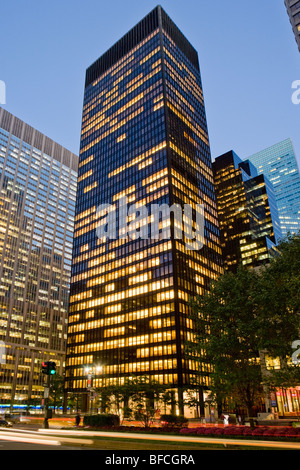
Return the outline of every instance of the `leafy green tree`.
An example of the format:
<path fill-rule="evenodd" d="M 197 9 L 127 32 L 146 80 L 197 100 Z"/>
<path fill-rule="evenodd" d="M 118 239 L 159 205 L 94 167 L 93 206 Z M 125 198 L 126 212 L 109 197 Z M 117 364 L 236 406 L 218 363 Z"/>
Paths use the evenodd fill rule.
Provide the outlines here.
<path fill-rule="evenodd" d="M 134 415 L 135 419 L 143 423 L 146 428 L 150 427 L 151 424 L 155 416 L 157 410 L 155 406 L 160 400 L 162 395 L 165 391 L 165 387 L 151 380 L 146 376 L 142 376 L 135 379 L 133 383 L 133 387 L 132 392 L 130 399 L 133 406 Z"/>
<path fill-rule="evenodd" d="M 40 396 L 39 398 L 34 398 L 30 397 L 27 401 L 27 411 L 30 411 L 30 409 L 35 408 L 37 406 L 41 405 L 41 400 Z"/>
<path fill-rule="evenodd" d="M 276 382 L 278 386 L 283 379 L 288 384 L 288 372 L 291 379 L 297 377 L 297 369 L 287 367 L 287 359 L 292 353 L 291 346 L 294 340 L 299 339 L 300 323 L 300 234 L 289 236 L 279 245 L 279 253 L 270 263 L 259 269 L 247 269 L 241 266 L 236 274 L 227 272 L 211 285 L 210 291 L 201 297 L 197 297 L 192 303 L 194 324 L 197 341 L 188 345 L 187 353 L 193 355 L 200 362 L 205 362 L 212 367 L 210 375 L 212 396 L 218 403 L 224 402 L 230 396 L 237 404 L 246 406 L 250 417 L 256 404 L 260 402 L 263 390 L 262 386 L 275 381 L 275 374 L 262 372 L 262 356 L 266 353 L 273 357 L 280 357 L 284 368 L 284 373 L 277 374 Z"/>
<path fill-rule="evenodd" d="M 260 352 L 263 371 L 263 379 L 266 398 L 266 406 L 270 409 L 270 391 L 279 388 L 287 388 L 300 385 L 300 367 L 291 363 L 292 347 L 295 340 L 300 339 L 300 240 L 300 233 L 293 235 L 289 234 L 279 245 L 279 254 L 266 267 L 261 270 L 260 287 L 258 294 L 258 301 L 261 308 L 260 313 L 261 327 L 258 333 L 260 335 L 263 348 Z M 265 354 L 274 358 L 278 358 L 280 363 L 280 370 L 273 370 L 265 367 Z"/>
<path fill-rule="evenodd" d="M 67 401 L 67 406 L 71 408 L 72 410 L 74 409 L 78 412 L 79 412 L 81 403 L 81 398 L 82 400 L 81 394 L 77 393 L 70 393 L 72 394 L 68 394 Z"/>
<path fill-rule="evenodd" d="M 50 390 L 49 405 L 54 407 L 54 410 L 63 404 L 64 388 L 64 377 L 58 374 L 56 374 L 52 376 L 51 375 Z"/>
<path fill-rule="evenodd" d="M 211 285 L 210 291 L 202 297 L 198 297 L 192 302 L 194 323 L 198 342 L 188 344 L 187 351 L 201 362 L 206 362 L 212 367 L 210 373 L 212 397 L 219 403 L 226 401 L 230 396 L 236 403 L 247 407 L 250 417 L 255 405 L 259 403 L 263 391 L 262 386 L 279 386 L 299 383 L 299 368 L 287 366 L 287 358 L 291 356 L 291 343 L 299 337 L 300 325 L 300 234 L 288 236 L 279 246 L 279 253 L 270 263 L 257 270 L 240 267 L 236 274 L 227 272 Z M 264 353 L 281 358 L 283 368 L 280 373 L 263 373 L 261 365 Z"/>
<path fill-rule="evenodd" d="M 114 385 L 102 388 L 97 390 L 101 397 L 102 411 L 109 412 L 107 411 L 115 410 L 119 411 L 122 403 L 123 407 L 122 409 L 124 417 L 133 417 L 137 420 L 143 423 L 146 428 L 150 426 L 154 418 L 156 411 L 155 404 L 160 401 L 169 403 L 171 399 L 169 395 L 166 392 L 166 387 L 156 383 L 147 376 L 138 376 L 125 380 L 124 384 L 120 385 Z"/>
<path fill-rule="evenodd" d="M 193 354 L 194 358 L 211 366 L 210 381 L 211 398 L 219 403 L 225 402 L 228 397 L 233 396 L 236 402 L 246 407 L 251 417 L 254 406 L 259 402 L 262 391 L 261 382 L 262 382 L 261 371 L 258 356 L 260 343 L 257 333 L 258 326 L 257 321 L 258 310 L 255 301 L 256 288 L 258 281 L 258 274 L 254 271 L 241 268 L 236 275 L 232 273 L 227 272 L 212 284 L 210 291 L 203 296 L 196 299 L 192 303 L 194 313 L 193 318 L 198 342 L 189 343 L 189 354 Z"/>
<path fill-rule="evenodd" d="M 278 245 L 279 255 L 272 259 L 271 262 L 260 271 L 259 288 L 257 291 L 257 301 L 260 307 L 259 314 L 259 323 L 258 334 L 261 340 L 261 345 L 271 356 L 283 358 L 290 357 L 292 353 L 292 344 L 294 340 L 300 339 L 300 234 L 295 235 L 289 235 Z"/>
<path fill-rule="evenodd" d="M 282 388 L 287 389 L 291 387 L 293 388 L 300 385 L 300 366 L 290 364 L 285 367 L 279 370 L 271 370 L 264 380 L 265 384 L 274 390 L 277 388 Z"/>

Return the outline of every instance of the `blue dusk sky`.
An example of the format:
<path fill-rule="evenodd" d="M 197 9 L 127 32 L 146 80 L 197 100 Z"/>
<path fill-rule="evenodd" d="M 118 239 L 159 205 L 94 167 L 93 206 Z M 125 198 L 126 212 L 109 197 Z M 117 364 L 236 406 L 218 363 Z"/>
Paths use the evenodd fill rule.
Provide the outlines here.
<path fill-rule="evenodd" d="M 198 52 L 204 92 L 212 158 L 232 149 L 243 159 L 250 155 L 289 137 L 293 140 L 298 160 L 300 164 L 300 106 L 292 103 L 292 83 L 300 78 L 300 54 L 298 50 L 283 0 L 164 0 L 157 2 L 150 0 L 52 0 L 47 2 L 39 0 L 0 0 L 0 79 L 6 83 L 6 103 L 4 108 L 73 152 L 79 154 L 80 132 L 85 73 L 89 66 L 159 3 L 181 30 Z"/>

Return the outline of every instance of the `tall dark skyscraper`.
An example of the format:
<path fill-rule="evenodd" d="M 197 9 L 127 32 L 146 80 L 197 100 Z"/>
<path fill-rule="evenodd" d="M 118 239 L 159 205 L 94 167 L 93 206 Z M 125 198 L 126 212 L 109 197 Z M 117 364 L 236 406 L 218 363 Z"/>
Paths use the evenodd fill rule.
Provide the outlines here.
<path fill-rule="evenodd" d="M 298 46 L 299 52 L 300 50 L 300 0 L 284 0 L 285 4 L 290 20 L 295 37 Z"/>
<path fill-rule="evenodd" d="M 221 273 L 221 255 L 211 159 L 202 87 L 197 52 L 159 5 L 87 69 L 84 98 L 74 239 L 69 320 L 66 378 L 68 392 L 87 392 L 87 366 L 94 375 L 94 388 L 124 382 L 126 377 L 144 375 L 175 390 L 179 387 L 196 383 L 205 386 L 207 382 L 207 371 L 199 369 L 193 360 L 185 357 L 184 342 L 192 338 L 193 326 L 187 315 L 190 309 L 189 300 L 197 294 L 201 295 L 208 289 L 210 282 Z M 160 219 L 160 237 L 122 237 L 124 226 L 120 221 L 120 201 L 126 197 L 128 203 L 143 207 L 155 204 L 171 206 L 188 204 L 193 208 L 194 220 L 197 203 L 204 206 L 204 227 L 203 248 L 195 250 L 189 249 L 186 238 L 164 237 L 163 230 L 170 227 L 173 235 L 174 221 L 172 216 Z M 100 204 L 109 204 L 119 212 L 115 224 L 119 236 L 105 241 L 97 236 L 99 217 L 98 208 Z M 127 220 L 131 225 L 138 222 L 140 229 L 152 219 L 149 210 L 149 217 L 130 213 Z M 97 373 L 97 366 L 101 367 L 101 373 Z"/>
<path fill-rule="evenodd" d="M 232 150 L 216 158 L 213 164 L 220 229 L 220 237 L 225 270 L 236 272 L 239 265 L 250 267 L 258 267 L 270 259 L 276 252 L 276 246 L 282 236 L 277 207 L 273 186 L 263 174 L 258 174 L 256 167 L 248 160 L 243 161 Z"/>

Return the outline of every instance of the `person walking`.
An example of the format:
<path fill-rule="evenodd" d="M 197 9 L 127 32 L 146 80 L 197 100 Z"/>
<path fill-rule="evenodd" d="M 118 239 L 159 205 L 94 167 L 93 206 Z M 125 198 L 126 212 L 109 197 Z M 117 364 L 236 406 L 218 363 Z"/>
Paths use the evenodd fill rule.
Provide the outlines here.
<path fill-rule="evenodd" d="M 81 418 L 79 412 L 76 416 L 75 420 L 76 424 L 76 426 L 79 426 L 80 424 Z"/>

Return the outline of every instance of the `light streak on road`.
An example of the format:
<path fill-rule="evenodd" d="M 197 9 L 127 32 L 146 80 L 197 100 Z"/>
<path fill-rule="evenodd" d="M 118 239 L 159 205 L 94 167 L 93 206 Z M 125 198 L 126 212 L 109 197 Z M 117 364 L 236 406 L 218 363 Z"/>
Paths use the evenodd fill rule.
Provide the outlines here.
<path fill-rule="evenodd" d="M 143 434 L 120 432 L 83 431 L 78 430 L 70 430 L 48 429 L 47 431 L 40 429 L 39 432 L 43 432 L 46 435 L 53 434 L 57 436 L 70 435 L 97 437 L 95 436 L 104 437 L 108 437 L 112 439 L 117 438 L 147 440 L 158 441 L 162 442 L 191 443 L 197 444 L 198 443 L 217 444 L 235 446 L 242 445 L 240 446 L 271 448 L 276 448 L 300 450 L 300 442 L 292 442 L 251 440 L 244 439 L 218 438 L 183 436 L 174 436 L 150 434 Z"/>
<path fill-rule="evenodd" d="M 54 439 L 36 438 L 32 437 L 32 435 L 28 436 L 24 434 L 25 435 L 16 434 L 13 432 L 10 433 L 5 431 L 1 431 L 0 436 L 0 440 L 28 443 L 33 444 L 40 444 L 44 445 L 57 446 L 61 445 L 60 441 Z"/>
<path fill-rule="evenodd" d="M 42 432 L 31 431 L 23 430 L 18 430 L 8 431 L 4 428 L 0 428 L 0 440 L 6 440 L 18 442 L 24 442 L 45 445 L 50 445 L 59 446 L 63 444 L 73 444 L 90 446 L 95 442 L 90 439 L 83 439 L 66 437 L 62 434 L 60 437 L 47 435 Z"/>

